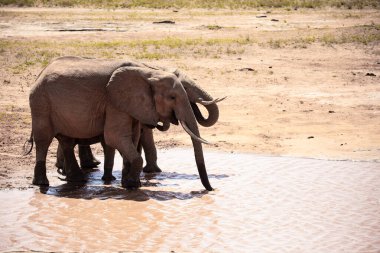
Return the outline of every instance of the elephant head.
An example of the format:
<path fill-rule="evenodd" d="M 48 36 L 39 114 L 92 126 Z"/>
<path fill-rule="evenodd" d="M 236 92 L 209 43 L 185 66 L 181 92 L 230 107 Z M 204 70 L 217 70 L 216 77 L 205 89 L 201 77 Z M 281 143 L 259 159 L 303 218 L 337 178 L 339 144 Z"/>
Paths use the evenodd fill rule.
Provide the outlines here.
<path fill-rule="evenodd" d="M 192 108 L 196 118 L 199 124 L 205 127 L 209 127 L 213 125 L 218 121 L 219 115 L 219 109 L 217 103 L 225 99 L 226 97 L 219 99 L 214 99 L 204 90 L 198 86 L 196 84 L 193 80 L 183 73 L 178 70 L 172 71 L 178 78 L 182 84 L 186 91 Z M 198 109 L 197 103 L 202 104 L 206 109 L 208 113 L 208 117 L 206 118 L 203 116 L 199 108 Z"/>
<path fill-rule="evenodd" d="M 162 71 L 147 68 L 137 67 L 121 67 L 114 72 L 107 86 L 107 96 L 110 103 L 119 110 L 127 113 L 144 124 L 156 127 L 161 122 L 163 127 L 172 123 L 177 124 L 180 122 L 185 131 L 190 135 L 192 140 L 197 167 L 202 183 L 207 190 L 212 190 L 206 171 L 201 143 L 208 143 L 200 137 L 196 119 L 192 109 L 186 92 L 180 81 L 174 74 Z"/>
<path fill-rule="evenodd" d="M 168 68 L 157 67 L 143 63 L 142 65 L 148 68 L 156 70 L 162 70 L 170 72 L 175 74 L 185 89 L 187 93 L 190 103 L 196 118 L 199 124 L 205 127 L 209 127 L 213 125 L 218 121 L 219 115 L 219 109 L 217 103 L 225 99 L 226 97 L 221 99 L 217 98 L 218 99 L 213 99 L 207 92 L 200 87 L 196 85 L 194 81 L 186 75 L 177 69 L 166 69 Z M 203 115 L 197 105 L 197 103 L 202 104 L 206 109 L 208 113 L 208 117 L 206 119 Z"/>

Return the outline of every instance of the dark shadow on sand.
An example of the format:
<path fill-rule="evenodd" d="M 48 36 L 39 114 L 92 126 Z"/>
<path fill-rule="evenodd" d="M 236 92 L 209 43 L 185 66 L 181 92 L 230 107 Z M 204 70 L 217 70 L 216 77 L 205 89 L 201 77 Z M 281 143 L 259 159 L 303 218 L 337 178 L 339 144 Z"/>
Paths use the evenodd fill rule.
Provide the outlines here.
<path fill-rule="evenodd" d="M 176 186 L 180 187 L 180 185 L 175 182 L 170 182 L 170 180 L 199 180 L 199 176 L 195 174 L 185 174 L 173 172 L 165 172 L 148 174 L 142 173 L 141 178 L 142 188 L 133 190 L 122 189 L 120 180 L 121 176 L 121 171 L 115 171 L 113 174 L 117 179 L 111 182 L 104 182 L 101 178 L 103 172 L 96 169 L 87 171 L 87 182 L 81 184 L 75 183 L 66 183 L 56 186 L 39 187 L 41 193 L 58 197 L 68 198 L 85 199 L 87 200 L 96 199 L 104 200 L 109 199 L 122 200 L 145 201 L 152 199 L 160 201 L 165 201 L 175 199 L 182 200 L 186 200 L 194 198 L 199 198 L 209 193 L 207 190 L 193 191 L 186 193 L 181 192 L 144 189 L 144 187 Z M 219 175 L 211 174 L 209 178 L 222 179 L 230 176 L 223 174 Z"/>

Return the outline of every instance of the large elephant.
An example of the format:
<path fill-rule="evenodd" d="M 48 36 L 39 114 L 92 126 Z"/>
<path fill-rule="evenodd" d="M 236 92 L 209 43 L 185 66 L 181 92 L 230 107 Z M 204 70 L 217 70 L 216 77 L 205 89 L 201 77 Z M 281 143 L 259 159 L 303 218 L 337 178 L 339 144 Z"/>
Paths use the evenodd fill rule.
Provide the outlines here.
<path fill-rule="evenodd" d="M 130 65 L 133 66 L 140 67 L 145 66 L 152 69 L 170 72 L 176 75 L 183 86 L 184 87 L 196 118 L 199 124 L 205 127 L 209 127 L 215 124 L 219 117 L 219 110 L 216 102 L 222 101 L 225 98 L 219 99 L 213 99 L 205 90 L 200 87 L 189 77 L 177 69 L 173 71 L 166 68 L 158 67 L 136 62 L 130 61 Z M 145 127 L 143 129 L 140 141 L 145 154 L 146 165 L 143 169 L 144 172 L 161 172 L 161 170 L 157 164 L 157 152 L 154 141 L 153 134 L 153 129 Z M 91 168 L 96 167 L 99 163 L 93 155 L 89 146 L 79 145 L 79 158 L 82 168 L 90 167 Z M 63 154 L 58 147 L 56 167 L 60 168 L 63 167 Z M 197 103 L 204 106 L 208 113 L 207 119 L 204 117 L 197 105 Z M 169 129 L 170 124 L 166 124 L 157 128 L 161 131 L 165 131 Z"/>
<path fill-rule="evenodd" d="M 38 78 L 29 96 L 32 118 L 32 136 L 36 145 L 36 161 L 33 184 L 40 185 L 45 185 L 49 184 L 46 174 L 46 157 L 48 148 L 53 138 L 57 137 L 61 144 L 65 144 L 64 152 L 66 160 L 71 145 L 71 154 L 73 140 L 90 139 L 104 134 L 104 143 L 110 147 L 117 149 L 130 164 L 130 168 L 123 169 L 122 184 L 127 187 L 140 187 L 139 177 L 142 167 L 142 159 L 136 148 L 137 131 L 140 132 L 140 124 L 152 127 L 158 126 L 161 121 L 163 126 L 179 121 L 192 140 L 197 167 L 202 183 L 207 190 L 212 190 L 206 171 L 201 142 L 206 142 L 200 137 L 196 119 L 184 88 L 178 79 L 176 75 L 166 72 L 145 67 L 132 67 L 130 62 L 119 60 L 113 60 L 91 59 L 75 57 L 63 57 L 55 60 L 44 69 Z M 68 181 L 83 181 L 83 174 L 78 168 L 66 172 Z"/>

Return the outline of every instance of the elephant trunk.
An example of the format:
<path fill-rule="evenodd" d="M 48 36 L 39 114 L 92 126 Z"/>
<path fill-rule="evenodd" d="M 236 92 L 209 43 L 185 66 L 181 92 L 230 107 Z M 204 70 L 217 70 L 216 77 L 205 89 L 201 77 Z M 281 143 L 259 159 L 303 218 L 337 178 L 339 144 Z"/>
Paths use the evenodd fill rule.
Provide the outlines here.
<path fill-rule="evenodd" d="M 202 144 L 198 141 L 193 138 L 192 139 L 192 140 L 194 151 L 195 158 L 200 178 L 203 185 L 208 191 L 212 191 L 213 189 L 209 181 L 206 169 L 203 155 Z"/>
<path fill-rule="evenodd" d="M 192 108 L 195 116 L 199 124 L 205 127 L 209 127 L 213 125 L 218 121 L 219 115 L 219 111 L 218 107 L 216 103 L 213 103 L 209 105 L 204 105 L 208 113 L 208 117 L 206 118 L 203 116 L 200 110 L 197 105 L 197 104 L 192 102 L 191 105 Z M 208 101 L 208 100 L 209 99 L 205 100 Z"/>
<path fill-rule="evenodd" d="M 185 123 L 184 123 L 180 120 L 181 124 L 187 133 L 189 130 L 192 134 L 189 133 L 190 137 L 191 136 L 194 152 L 196 163 L 201 181 L 203 185 L 208 191 L 212 191 L 213 189 L 209 181 L 205 165 L 202 147 L 202 143 L 200 143 L 205 141 L 200 137 L 200 135 L 196 120 L 194 115 L 189 108 L 190 111 L 185 115 Z M 187 127 L 188 129 L 185 128 Z"/>
<path fill-rule="evenodd" d="M 177 69 L 173 73 L 178 77 L 186 90 L 189 99 L 194 113 L 197 120 L 199 124 L 205 127 L 209 127 L 215 124 L 219 117 L 219 111 L 218 107 L 216 103 L 222 100 L 214 100 L 205 90 L 200 87 L 192 80 L 183 73 Z M 206 109 L 208 113 L 208 117 L 206 118 L 203 116 L 196 103 L 201 103 Z M 202 101 L 205 102 L 207 103 L 202 103 Z"/>
<path fill-rule="evenodd" d="M 209 127 L 213 125 L 218 121 L 219 115 L 219 109 L 217 103 L 217 102 L 222 101 L 218 99 L 216 100 L 204 90 L 198 86 L 194 83 L 194 82 L 189 85 L 187 85 L 188 87 L 188 93 L 192 108 L 197 121 L 199 124 L 205 127 Z M 208 113 L 208 117 L 206 118 L 203 116 L 201 112 L 196 103 L 200 103 L 204 106 Z M 211 103 L 206 103 L 206 102 L 210 102 Z"/>

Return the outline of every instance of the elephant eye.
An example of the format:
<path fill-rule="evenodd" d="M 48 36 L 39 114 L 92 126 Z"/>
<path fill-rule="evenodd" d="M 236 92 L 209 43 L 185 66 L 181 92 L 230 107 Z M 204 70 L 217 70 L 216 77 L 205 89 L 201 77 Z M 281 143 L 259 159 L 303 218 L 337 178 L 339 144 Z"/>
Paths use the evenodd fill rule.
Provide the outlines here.
<path fill-rule="evenodd" d="M 175 96 L 171 95 L 170 98 L 171 100 L 175 100 Z"/>

